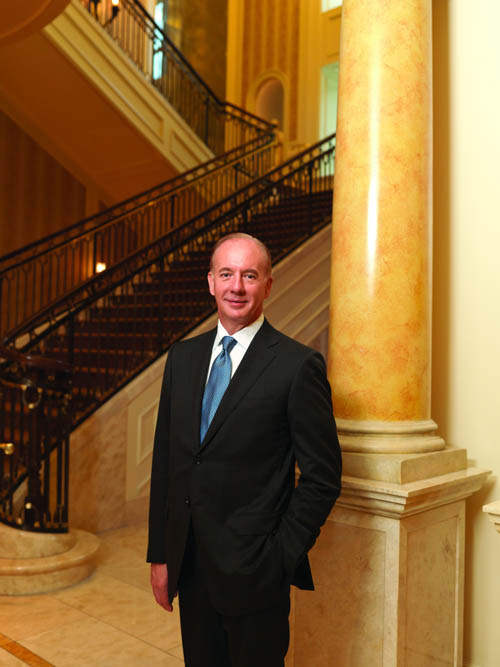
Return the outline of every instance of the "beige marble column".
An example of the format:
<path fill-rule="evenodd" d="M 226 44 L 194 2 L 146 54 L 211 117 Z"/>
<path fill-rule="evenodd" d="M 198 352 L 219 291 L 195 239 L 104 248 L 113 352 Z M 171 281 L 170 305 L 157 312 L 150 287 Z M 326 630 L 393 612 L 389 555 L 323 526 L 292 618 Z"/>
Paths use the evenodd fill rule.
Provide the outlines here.
<path fill-rule="evenodd" d="M 465 467 L 465 453 L 447 452 L 443 456 L 418 458 L 410 455 L 441 451 L 445 446 L 430 415 L 431 342 L 432 190 L 432 52 L 431 0 L 389 0 L 383 3 L 366 0 L 345 0 L 342 24 L 332 255 L 329 375 L 333 390 L 335 411 L 347 466 L 355 475 L 402 481 L 426 476 L 438 459 L 445 472 Z M 374 464 L 372 457 L 349 456 L 349 452 L 404 455 L 378 458 Z"/>
<path fill-rule="evenodd" d="M 432 207 L 432 175 L 431 0 L 344 0 L 341 33 L 338 123 L 335 173 L 330 310 L 329 373 L 344 462 L 342 493 L 310 555 L 316 592 L 295 591 L 292 648 L 287 667 L 373 667 L 462 666 L 465 511 L 465 499 L 481 487 L 488 472 L 467 467 L 466 449 L 449 448 L 437 434 L 430 412 L 431 385 Z"/>

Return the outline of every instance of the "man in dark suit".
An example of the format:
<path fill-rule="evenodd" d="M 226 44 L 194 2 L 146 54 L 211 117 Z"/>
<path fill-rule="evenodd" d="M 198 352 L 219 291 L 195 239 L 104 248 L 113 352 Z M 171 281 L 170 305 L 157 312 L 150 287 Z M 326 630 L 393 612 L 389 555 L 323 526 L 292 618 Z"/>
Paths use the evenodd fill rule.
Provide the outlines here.
<path fill-rule="evenodd" d="M 270 254 L 259 240 L 244 234 L 232 234 L 220 240 L 214 248 L 208 278 L 209 288 L 216 301 L 219 318 L 218 329 L 173 345 L 166 362 L 155 438 L 151 484 L 148 560 L 151 564 L 151 582 L 157 602 L 169 612 L 178 590 L 185 664 L 189 667 L 282 667 L 289 641 L 290 584 L 312 591 L 313 583 L 307 555 L 340 492 L 341 460 L 324 360 L 320 354 L 279 333 L 265 320 L 262 311 L 272 285 Z M 295 487 L 296 461 L 301 474 Z"/>

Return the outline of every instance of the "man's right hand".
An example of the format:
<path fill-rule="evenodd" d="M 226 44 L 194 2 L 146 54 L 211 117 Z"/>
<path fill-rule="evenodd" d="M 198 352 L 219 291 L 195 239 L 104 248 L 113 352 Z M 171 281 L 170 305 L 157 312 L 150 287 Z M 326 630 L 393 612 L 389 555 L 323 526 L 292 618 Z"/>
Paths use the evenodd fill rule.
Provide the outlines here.
<path fill-rule="evenodd" d="M 151 563 L 151 584 L 156 602 L 167 611 L 172 612 L 173 608 L 168 598 L 168 576 L 167 565 L 164 563 Z"/>

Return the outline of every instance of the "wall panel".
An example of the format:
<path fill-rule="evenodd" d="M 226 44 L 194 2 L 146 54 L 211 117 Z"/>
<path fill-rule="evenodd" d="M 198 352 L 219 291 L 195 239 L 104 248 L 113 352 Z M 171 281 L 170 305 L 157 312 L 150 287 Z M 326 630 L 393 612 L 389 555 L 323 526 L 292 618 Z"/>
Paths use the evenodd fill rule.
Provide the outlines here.
<path fill-rule="evenodd" d="M 46 151 L 4 113 L 0 111 L 0 202 L 0 256 L 75 222 L 85 216 L 85 187 Z"/>

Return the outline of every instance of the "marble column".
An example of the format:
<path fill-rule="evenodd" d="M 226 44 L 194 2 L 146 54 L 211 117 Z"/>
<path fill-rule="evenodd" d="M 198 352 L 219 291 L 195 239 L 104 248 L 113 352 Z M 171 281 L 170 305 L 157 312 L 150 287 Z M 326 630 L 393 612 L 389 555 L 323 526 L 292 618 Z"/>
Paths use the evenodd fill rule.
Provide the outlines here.
<path fill-rule="evenodd" d="M 488 472 L 467 467 L 466 450 L 447 447 L 431 417 L 432 177 L 432 0 L 344 0 L 341 33 L 339 96 L 334 196 L 330 310 L 329 374 L 344 463 L 343 491 L 310 555 L 317 592 L 295 592 L 292 653 L 287 665 L 298 667 L 374 667 L 429 667 L 462 665 L 465 499 L 480 488 Z"/>
<path fill-rule="evenodd" d="M 347 471 L 357 476 L 401 482 L 427 477 L 430 472 L 451 472 L 466 467 L 465 450 L 445 451 L 445 443 L 435 432 L 437 427 L 430 415 L 432 259 L 432 27 L 431 0 L 386 1 L 346 0 L 343 10 L 331 278 L 331 318 L 329 352 L 329 375 L 333 390 L 337 420 Z M 376 452 L 382 456 L 365 456 Z"/>

